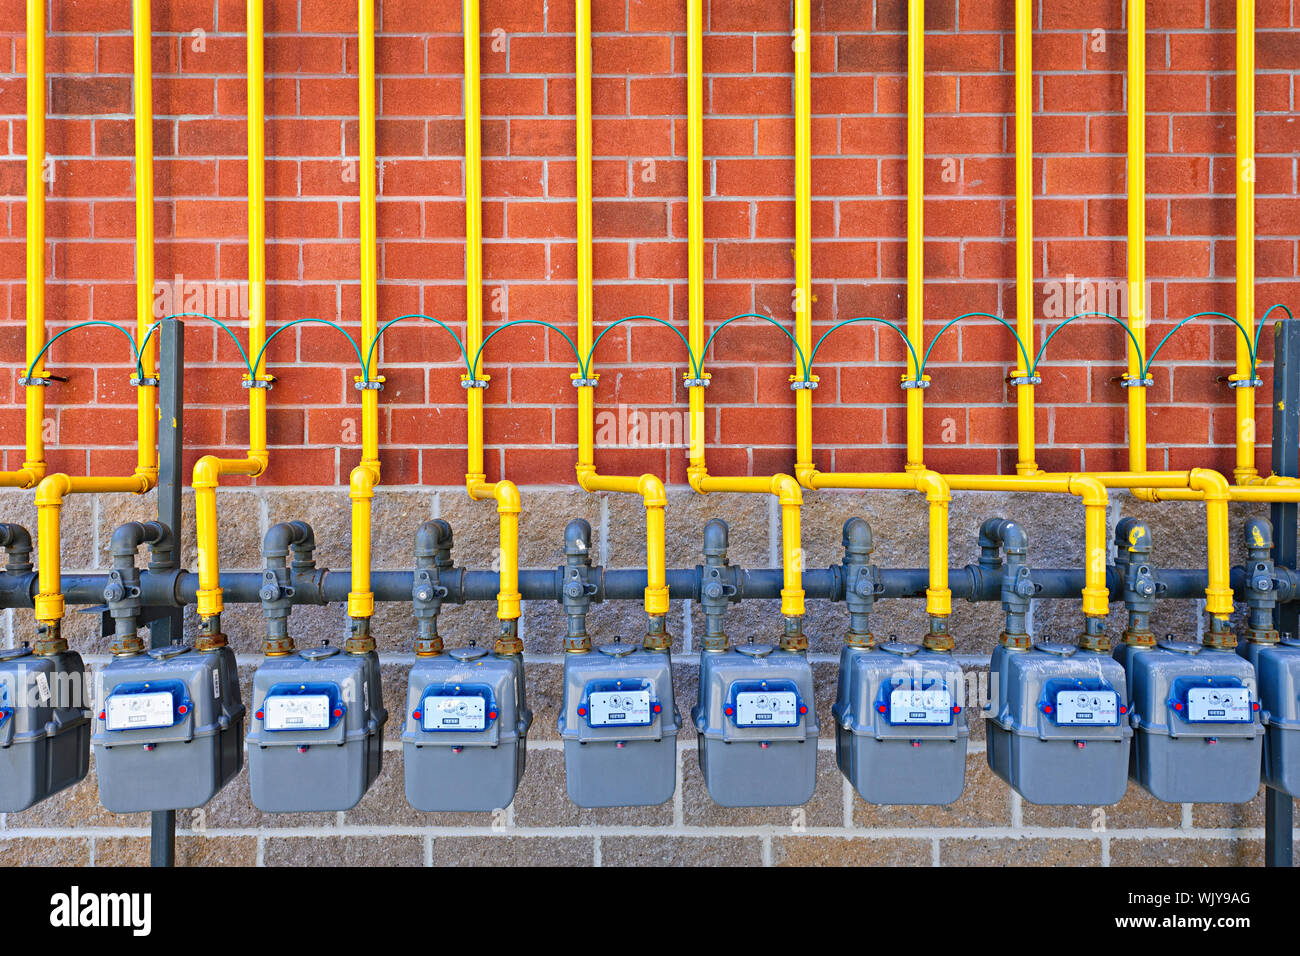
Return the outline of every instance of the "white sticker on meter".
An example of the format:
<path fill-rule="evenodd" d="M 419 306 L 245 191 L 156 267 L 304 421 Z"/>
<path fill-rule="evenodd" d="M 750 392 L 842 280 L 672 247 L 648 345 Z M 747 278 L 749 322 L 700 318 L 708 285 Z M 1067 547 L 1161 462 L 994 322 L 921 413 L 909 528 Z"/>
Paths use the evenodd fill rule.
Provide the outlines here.
<path fill-rule="evenodd" d="M 486 729 L 487 724 L 485 699 L 479 696 L 444 696 L 432 695 L 425 698 L 422 716 L 422 728 L 426 731 L 451 730 L 480 731 Z"/>
<path fill-rule="evenodd" d="M 747 691 L 736 694 L 736 723 L 740 726 L 796 726 L 799 722 L 797 695 L 792 691 Z"/>
<path fill-rule="evenodd" d="M 1116 691 L 1067 689 L 1058 691 L 1056 696 L 1055 717 L 1057 725 L 1116 725 L 1119 720 L 1119 698 Z"/>
<path fill-rule="evenodd" d="M 588 698 L 590 711 L 589 722 L 591 726 L 645 725 L 652 723 L 651 698 L 649 690 L 617 690 L 615 691 L 593 691 Z"/>
<path fill-rule="evenodd" d="M 948 724 L 952 722 L 952 709 L 954 705 L 952 695 L 946 688 L 919 690 L 908 688 L 896 688 L 890 694 L 890 722 L 894 724 Z"/>
<path fill-rule="evenodd" d="M 1194 722 L 1249 722 L 1253 720 L 1253 715 L 1249 691 L 1246 687 L 1226 687 L 1222 688 L 1192 688 L 1187 693 L 1187 720 Z"/>
<path fill-rule="evenodd" d="M 300 730 L 312 730 L 327 729 L 330 725 L 330 698 L 324 694 L 314 695 L 280 695 L 267 697 L 264 706 L 264 728 L 269 731 Z"/>
<path fill-rule="evenodd" d="M 105 717 L 106 729 L 111 731 L 144 728 L 170 727 L 175 721 L 173 692 L 166 692 L 116 694 L 109 697 L 106 704 Z"/>

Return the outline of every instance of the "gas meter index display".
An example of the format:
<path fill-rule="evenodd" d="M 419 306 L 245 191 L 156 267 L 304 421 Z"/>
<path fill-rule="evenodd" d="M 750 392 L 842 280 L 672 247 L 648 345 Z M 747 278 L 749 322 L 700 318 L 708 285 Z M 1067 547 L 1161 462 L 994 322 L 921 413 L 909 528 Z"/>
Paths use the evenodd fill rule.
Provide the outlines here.
<path fill-rule="evenodd" d="M 174 725 L 192 709 L 183 683 L 178 681 L 161 681 L 118 685 L 107 699 L 100 716 L 107 731 L 166 728 Z"/>
<path fill-rule="evenodd" d="M 592 680 L 585 688 L 585 701 L 579 706 L 579 715 L 585 717 L 591 727 L 627 726 L 650 726 L 662 708 L 652 694 L 650 682 L 643 679 Z"/>
<path fill-rule="evenodd" d="M 795 684 L 788 680 L 763 680 L 759 681 L 738 681 L 732 685 L 730 697 L 732 702 L 727 714 L 738 727 L 793 727 L 798 725 L 807 709 L 802 703 Z"/>
<path fill-rule="evenodd" d="M 498 715 L 498 710 L 489 687 L 478 685 L 453 685 L 429 686 L 425 691 L 419 708 L 412 716 L 420 722 L 420 728 L 427 732 L 444 732 L 485 731 Z"/>
<path fill-rule="evenodd" d="M 956 706 L 952 694 L 944 682 L 938 681 L 925 688 L 916 683 L 894 687 L 889 693 L 887 704 L 887 717 L 890 724 L 897 725 L 917 724 L 922 725 L 952 725 Z"/>
<path fill-rule="evenodd" d="M 1127 712 L 1127 707 L 1121 703 L 1119 693 L 1110 685 L 1101 679 L 1052 679 L 1045 684 L 1042 709 L 1057 726 L 1118 726 L 1122 715 Z"/>
<path fill-rule="evenodd" d="M 271 686 L 255 716 L 261 721 L 263 729 L 269 732 L 328 730 L 347 712 L 338 684 L 329 683 L 286 683 Z"/>

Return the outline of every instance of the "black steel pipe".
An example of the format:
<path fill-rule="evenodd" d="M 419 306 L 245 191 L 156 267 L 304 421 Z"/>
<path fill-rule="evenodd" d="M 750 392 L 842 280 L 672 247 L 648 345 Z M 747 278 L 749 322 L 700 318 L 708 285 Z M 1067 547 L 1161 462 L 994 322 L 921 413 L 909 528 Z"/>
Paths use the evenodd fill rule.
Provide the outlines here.
<path fill-rule="evenodd" d="M 194 605 L 198 586 L 198 574 L 186 571 L 161 572 L 141 571 L 142 604 L 146 607 Z M 345 601 L 351 587 L 350 572 L 321 570 L 293 574 L 294 604 L 319 604 Z M 495 600 L 498 586 L 497 572 L 454 568 L 440 574 L 440 582 L 448 587 L 447 604 Z M 644 569 L 592 569 L 592 580 L 597 586 L 596 601 L 642 600 L 646 579 Z M 955 600 L 994 601 L 1000 597 L 1000 581 L 973 565 L 949 570 L 949 584 Z M 1038 599 L 1077 599 L 1084 585 L 1083 569 L 1031 569 Z M 924 598 L 929 579 L 928 569 L 880 569 L 879 576 L 883 589 L 876 599 Z M 1203 596 L 1208 577 L 1202 569 L 1159 569 L 1155 576 L 1164 587 L 1162 599 L 1193 599 Z M 63 574 L 64 598 L 69 605 L 100 605 L 107 578 L 105 573 Z M 746 569 L 739 574 L 741 599 L 779 599 L 783 580 L 782 569 Z M 0 608 L 33 608 L 38 576 L 30 572 L 22 574 L 0 573 Z M 524 600 L 559 601 L 562 576 L 558 569 L 521 570 L 519 585 Z M 261 571 L 225 572 L 219 578 L 227 604 L 259 604 L 262 575 Z M 410 602 L 414 573 L 408 569 L 372 572 L 372 589 L 378 602 Z M 844 600 L 841 568 L 805 570 L 802 582 L 809 600 Z M 667 582 L 672 599 L 698 599 L 701 576 L 700 568 L 668 569 Z M 1112 602 L 1123 600 L 1122 572 L 1112 566 L 1106 572 Z M 1233 567 L 1230 582 L 1240 601 L 1246 597 L 1244 568 Z M 1279 602 L 1297 601 L 1300 588 L 1280 583 Z"/>

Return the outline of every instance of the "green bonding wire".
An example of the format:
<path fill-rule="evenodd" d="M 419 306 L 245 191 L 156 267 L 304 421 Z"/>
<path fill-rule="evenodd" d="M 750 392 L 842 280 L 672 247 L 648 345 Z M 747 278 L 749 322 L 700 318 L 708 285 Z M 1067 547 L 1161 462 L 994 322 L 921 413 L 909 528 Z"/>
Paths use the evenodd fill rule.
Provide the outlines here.
<path fill-rule="evenodd" d="M 1029 368 L 1030 377 L 1036 374 L 1037 367 L 1045 352 L 1047 346 L 1057 333 L 1076 320 L 1082 318 L 1096 317 L 1108 319 L 1117 324 L 1122 328 L 1137 352 L 1142 359 L 1142 353 L 1135 338 L 1125 322 L 1117 317 L 1106 313 L 1094 312 L 1082 312 L 1067 318 L 1047 335 L 1039 349 L 1032 364 Z M 1146 378 L 1146 368 L 1144 366 L 1141 376 L 1142 380 Z"/>
<path fill-rule="evenodd" d="M 229 336 L 242 357 L 249 372 L 250 379 L 256 375 L 249 363 L 248 354 L 232 330 L 223 322 L 208 314 L 197 312 L 184 312 L 169 315 L 150 325 L 144 340 L 141 344 L 140 351 L 142 352 L 152 336 L 160 329 L 161 323 L 164 319 L 202 318 L 214 324 L 224 331 Z"/>
<path fill-rule="evenodd" d="M 689 342 L 674 325 L 655 316 L 647 315 L 631 315 L 618 320 L 605 328 L 595 339 L 584 361 L 580 359 L 580 373 L 584 379 L 588 378 L 595 350 L 606 333 L 623 324 L 631 321 L 640 320 L 653 321 L 668 328 L 676 334 L 686 348 L 690 365 L 696 377 L 700 377 L 700 373 L 690 348 Z"/>
<path fill-rule="evenodd" d="M 701 354 L 696 361 L 696 378 L 702 377 L 703 358 L 707 353 L 713 340 L 722 329 L 734 322 L 741 319 L 752 318 L 760 319 L 774 326 L 784 333 L 794 346 L 805 372 L 805 380 L 809 379 L 809 363 L 803 354 L 795 338 L 784 325 L 771 317 L 756 313 L 745 313 L 730 317 L 715 328 L 706 341 Z"/>
<path fill-rule="evenodd" d="M 466 365 L 469 374 L 473 377 L 474 371 L 461 340 L 449 326 L 440 320 L 429 315 L 418 313 L 412 313 L 399 316 L 385 323 L 378 331 L 367 352 L 366 359 L 363 369 L 365 379 L 369 381 L 371 371 L 370 364 L 374 357 L 374 351 L 380 339 L 390 326 L 407 319 L 417 318 L 433 322 L 449 334 L 456 343 Z"/>
<path fill-rule="evenodd" d="M 817 352 L 830 334 L 846 326 L 862 322 L 867 322 L 884 325 L 894 330 L 902 339 L 912 358 L 912 366 L 918 368 L 918 374 L 923 374 L 924 362 L 919 361 L 914 348 L 905 332 L 897 325 L 881 318 L 872 316 L 861 316 L 841 321 L 829 328 L 817 341 L 805 366 L 805 381 L 811 381 L 811 368 Z"/>
<path fill-rule="evenodd" d="M 581 370 L 583 364 L 578 348 L 569 336 L 556 326 L 541 320 L 529 319 L 511 320 L 495 329 L 486 336 L 478 348 L 470 365 L 470 376 L 477 376 L 481 355 L 488 342 L 497 334 L 513 326 L 524 325 L 538 325 L 549 329 L 561 335 L 570 346 Z"/>
<path fill-rule="evenodd" d="M 144 378 L 143 368 L 140 359 L 140 352 L 135 343 L 133 336 L 122 327 L 105 320 L 89 320 L 71 326 L 50 338 L 38 353 L 27 370 L 26 378 L 31 379 L 36 366 L 40 364 L 42 358 L 54 343 L 68 333 L 84 328 L 94 326 L 102 326 L 117 330 L 128 340 L 139 380 Z M 146 334 L 146 343 L 148 338 Z"/>
<path fill-rule="evenodd" d="M 271 333 L 267 338 L 249 368 L 256 368 L 261 366 L 263 355 L 273 340 L 281 333 L 297 325 L 311 323 L 329 326 L 342 334 L 352 346 L 358 359 L 358 363 L 363 372 L 363 378 L 368 381 L 368 376 L 364 375 L 366 364 L 362 358 L 359 346 L 349 333 L 339 325 L 331 321 L 315 317 L 304 317 L 290 322 Z"/>

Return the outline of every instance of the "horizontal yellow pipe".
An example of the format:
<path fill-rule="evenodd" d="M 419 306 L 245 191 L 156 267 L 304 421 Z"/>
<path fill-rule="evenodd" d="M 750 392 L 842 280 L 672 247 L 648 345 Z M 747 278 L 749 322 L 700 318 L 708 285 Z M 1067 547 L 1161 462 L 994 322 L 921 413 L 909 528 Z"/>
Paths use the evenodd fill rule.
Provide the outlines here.
<path fill-rule="evenodd" d="M 805 593 L 802 587 L 803 553 L 801 543 L 801 513 L 802 495 L 799 484 L 791 475 L 779 474 L 769 477 L 724 477 L 701 474 L 692 481 L 693 490 L 703 494 L 718 492 L 768 493 L 778 497 L 782 512 L 782 548 L 783 588 L 781 592 L 781 614 L 786 617 L 796 617 L 805 614 Z"/>
<path fill-rule="evenodd" d="M 115 477 L 73 477 L 58 472 L 46 476 L 37 486 L 35 499 L 38 515 L 38 593 L 35 600 L 36 620 L 43 624 L 57 624 L 64 615 L 64 599 L 61 592 L 60 531 L 61 510 L 65 496 L 76 493 L 102 493 L 125 492 L 144 494 L 152 488 L 146 476 L 138 475 Z"/>
<path fill-rule="evenodd" d="M 935 472 L 926 469 L 908 473 L 826 473 L 814 471 L 803 477 L 802 482 L 806 487 L 817 489 L 888 489 L 917 490 L 925 493 L 929 507 L 929 583 L 927 590 L 927 613 L 934 617 L 945 617 L 951 614 L 951 593 L 948 580 L 949 552 L 949 505 L 951 498 L 948 482 Z"/>
<path fill-rule="evenodd" d="M 1109 591 L 1106 581 L 1107 553 L 1106 541 L 1108 497 L 1104 485 L 1092 475 L 1055 475 L 1041 473 L 1019 475 L 944 475 L 951 490 L 1054 493 L 1067 493 L 1081 498 L 1085 507 L 1085 586 L 1082 593 L 1084 615 L 1103 618 L 1109 611 Z"/>
<path fill-rule="evenodd" d="M 1179 494 L 1179 489 L 1185 489 L 1198 497 L 1187 496 L 1186 500 L 1203 500 L 1206 505 L 1207 547 L 1207 566 L 1206 611 L 1224 621 L 1233 613 L 1233 592 L 1230 585 L 1228 514 L 1228 504 L 1231 499 L 1230 487 L 1223 475 L 1213 470 L 1196 468 L 1186 471 L 1148 472 L 1144 473 L 1116 472 L 1095 472 L 1092 476 L 1107 488 L 1130 488 L 1137 496 L 1153 500 L 1160 500 Z"/>

